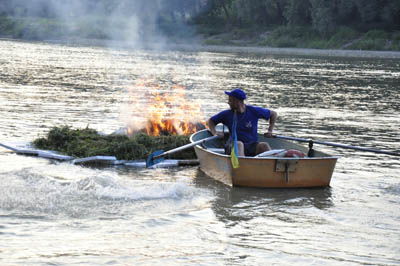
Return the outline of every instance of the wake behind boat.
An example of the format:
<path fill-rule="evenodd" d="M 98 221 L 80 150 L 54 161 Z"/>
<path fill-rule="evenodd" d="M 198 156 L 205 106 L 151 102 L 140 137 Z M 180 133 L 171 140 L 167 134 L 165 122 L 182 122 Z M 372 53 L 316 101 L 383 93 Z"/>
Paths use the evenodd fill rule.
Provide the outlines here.
<path fill-rule="evenodd" d="M 326 187 L 330 185 L 331 179 L 338 157 L 332 156 L 322 152 L 314 151 L 312 157 L 278 157 L 271 155 L 264 157 L 239 157 L 239 168 L 232 168 L 230 156 L 224 154 L 223 143 L 223 139 L 213 139 L 194 147 L 197 156 L 200 162 L 200 169 L 209 176 L 229 186 L 276 188 Z M 259 133 L 259 141 L 266 142 L 270 145 L 272 150 L 298 150 L 305 154 L 309 153 L 306 147 L 285 140 L 273 138 L 267 138 Z M 202 130 L 191 135 L 190 140 L 192 143 L 210 137 L 211 133 L 207 130 Z"/>

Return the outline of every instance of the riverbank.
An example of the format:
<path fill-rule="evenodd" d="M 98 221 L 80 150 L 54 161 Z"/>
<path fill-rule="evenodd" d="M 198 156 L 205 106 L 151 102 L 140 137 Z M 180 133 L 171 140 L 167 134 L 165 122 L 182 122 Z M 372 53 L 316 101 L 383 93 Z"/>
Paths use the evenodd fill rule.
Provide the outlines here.
<path fill-rule="evenodd" d="M 88 25 L 84 24 L 70 25 L 62 21 L 51 19 L 23 18 L 1 17 L 0 22 L 0 38 L 65 44 L 66 45 L 82 45 L 123 48 L 192 51 L 272 54 L 279 55 L 322 56 L 368 58 L 392 58 L 396 59 L 400 57 L 400 31 L 388 32 L 381 30 L 372 30 L 362 33 L 347 27 L 341 27 L 329 37 L 322 38 L 309 27 L 292 27 L 284 26 L 260 29 L 256 27 L 246 28 L 223 27 L 218 29 L 202 25 L 182 25 L 174 30 L 159 32 L 148 32 L 142 31 L 133 37 L 114 33 L 110 35 L 96 23 L 92 21 Z"/>
<path fill-rule="evenodd" d="M 394 59 L 400 59 L 400 52 L 396 51 L 380 51 L 350 50 L 328 49 L 294 48 L 279 48 L 269 47 L 251 46 L 247 44 L 241 46 L 237 45 L 210 45 L 204 44 L 201 38 L 183 42 L 169 42 L 165 40 L 162 42 L 144 44 L 138 47 L 128 42 L 118 41 L 91 39 L 72 38 L 68 39 L 56 39 L 39 41 L 42 42 L 73 46 L 90 46 L 109 47 L 121 49 L 137 49 L 175 51 L 198 52 L 238 53 L 246 53 L 270 55 L 312 56 L 342 57 L 359 58 L 371 58 Z M 0 41 L 20 41 L 24 42 L 27 40 L 4 38 L 0 38 Z M 30 43 L 35 41 L 26 41 Z"/>
<path fill-rule="evenodd" d="M 275 24 L 241 23 L 229 23 L 225 20 L 218 20 L 211 22 L 205 18 L 201 19 L 178 21 L 163 19 L 146 24 L 131 25 L 124 16 L 112 19 L 105 13 L 66 20 L 56 16 L 38 16 L 26 15 L 22 16 L 12 13 L 0 15 L 0 37 L 32 41 L 59 42 L 73 43 L 75 45 L 98 43 L 102 46 L 138 48 L 143 49 L 175 49 L 187 51 L 236 52 L 308 56 L 312 55 L 321 56 L 397 58 L 400 51 L 400 29 L 395 27 L 384 27 L 384 25 L 340 25 L 328 31 L 320 31 L 310 24 L 301 24 L 279 23 Z"/>
<path fill-rule="evenodd" d="M 260 54 L 281 55 L 304 56 L 317 56 L 340 57 L 369 58 L 400 59 L 400 52 L 394 51 L 375 51 L 353 50 L 320 49 L 302 48 L 278 48 L 270 47 L 248 46 L 238 46 L 216 45 L 198 45 L 196 46 L 179 44 L 181 45 L 173 45 L 169 47 L 179 50 L 188 51 L 220 52 L 225 53 L 249 53 Z"/>

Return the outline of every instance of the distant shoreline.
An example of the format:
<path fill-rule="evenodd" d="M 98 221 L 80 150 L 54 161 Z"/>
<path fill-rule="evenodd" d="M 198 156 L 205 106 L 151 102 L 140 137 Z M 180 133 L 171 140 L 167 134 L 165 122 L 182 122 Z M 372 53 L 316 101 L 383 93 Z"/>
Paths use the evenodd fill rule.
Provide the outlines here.
<path fill-rule="evenodd" d="M 272 47 L 250 46 L 211 45 L 199 44 L 199 42 L 183 43 L 166 42 L 161 45 L 158 42 L 157 45 L 153 44 L 142 45 L 139 49 L 152 50 L 200 52 L 238 53 L 248 53 L 268 55 L 281 55 L 286 56 L 290 55 L 297 56 L 315 56 L 338 57 L 355 58 L 388 59 L 400 59 L 400 51 L 382 51 L 360 50 L 319 49 L 303 48 L 278 48 Z M 43 40 L 38 41 L 0 37 L 0 41 L 38 42 L 68 45 L 96 46 L 135 49 L 128 42 L 93 39 L 81 39 L 77 38 L 69 39 Z"/>
<path fill-rule="evenodd" d="M 316 56 L 339 57 L 364 58 L 400 59 L 400 52 L 394 51 L 380 51 L 358 50 L 343 50 L 321 49 L 299 48 L 278 48 L 270 47 L 248 46 L 238 46 L 216 45 L 175 45 L 176 49 L 180 50 L 189 51 L 219 52 L 226 53 L 251 53 L 269 55 L 282 55 L 305 56 Z"/>

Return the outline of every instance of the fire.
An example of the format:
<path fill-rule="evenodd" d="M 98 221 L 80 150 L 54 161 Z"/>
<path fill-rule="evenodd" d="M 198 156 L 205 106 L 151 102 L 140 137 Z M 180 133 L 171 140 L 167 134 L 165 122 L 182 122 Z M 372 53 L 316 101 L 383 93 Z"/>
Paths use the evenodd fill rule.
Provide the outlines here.
<path fill-rule="evenodd" d="M 205 128 L 205 124 L 201 110 L 201 104 L 193 101 L 189 101 L 187 95 L 188 91 L 186 87 L 174 84 L 169 88 L 161 88 L 161 86 L 148 81 L 140 81 L 130 89 L 130 115 L 127 130 L 127 135 L 132 135 L 138 132 L 144 132 L 151 136 L 168 135 L 189 135 L 201 129 Z"/>

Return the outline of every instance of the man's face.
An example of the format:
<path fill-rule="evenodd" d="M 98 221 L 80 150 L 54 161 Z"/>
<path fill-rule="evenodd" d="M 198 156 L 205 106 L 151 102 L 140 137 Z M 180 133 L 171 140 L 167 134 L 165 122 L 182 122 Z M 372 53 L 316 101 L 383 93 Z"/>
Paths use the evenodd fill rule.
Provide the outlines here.
<path fill-rule="evenodd" d="M 235 97 L 229 96 L 228 103 L 230 107 L 231 110 L 233 111 L 238 110 L 239 105 L 238 104 L 239 101 Z"/>

